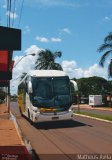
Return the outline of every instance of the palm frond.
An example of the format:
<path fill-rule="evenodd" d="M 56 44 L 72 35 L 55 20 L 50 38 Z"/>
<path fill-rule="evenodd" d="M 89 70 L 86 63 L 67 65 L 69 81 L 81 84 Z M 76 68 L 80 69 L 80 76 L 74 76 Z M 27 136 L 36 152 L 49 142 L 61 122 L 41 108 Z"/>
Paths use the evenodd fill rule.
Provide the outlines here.
<path fill-rule="evenodd" d="M 23 72 L 20 78 L 21 81 L 24 77 L 25 77 L 27 73 L 25 72 Z"/>
<path fill-rule="evenodd" d="M 111 78 L 112 78 L 112 60 L 111 58 L 108 68 L 108 77 Z"/>
<path fill-rule="evenodd" d="M 58 56 L 60 58 L 62 56 L 62 52 L 60 51 L 58 51 L 54 53 L 54 58 L 55 60 Z"/>
<path fill-rule="evenodd" d="M 100 65 L 100 66 L 104 67 L 104 65 L 106 58 L 110 55 L 108 54 L 112 53 L 112 50 L 108 50 L 110 51 L 105 52 L 101 58 L 99 63 Z"/>
<path fill-rule="evenodd" d="M 63 70 L 62 66 L 58 63 L 52 63 L 50 67 L 50 69 L 55 70 Z"/>
<path fill-rule="evenodd" d="M 97 51 L 100 52 L 101 52 L 107 49 L 112 49 L 112 44 L 105 43 L 103 44 L 99 47 Z"/>
<path fill-rule="evenodd" d="M 63 70 L 62 66 L 58 63 L 55 63 L 57 70 Z"/>
<path fill-rule="evenodd" d="M 39 62 L 41 63 L 36 64 L 35 69 L 40 69 L 45 66 L 46 66 L 48 65 L 44 62 Z"/>
<path fill-rule="evenodd" d="M 111 32 L 105 37 L 104 42 L 106 43 L 112 41 L 112 32 Z"/>
<path fill-rule="evenodd" d="M 59 70 L 62 70 L 62 66 L 61 68 L 60 64 L 56 66 L 55 61 L 55 60 L 57 57 L 61 57 L 62 53 L 61 51 L 54 52 L 54 53 L 51 51 L 47 49 L 45 50 L 41 50 L 39 54 L 39 56 L 35 63 L 35 69 L 55 69 L 55 68 Z"/>

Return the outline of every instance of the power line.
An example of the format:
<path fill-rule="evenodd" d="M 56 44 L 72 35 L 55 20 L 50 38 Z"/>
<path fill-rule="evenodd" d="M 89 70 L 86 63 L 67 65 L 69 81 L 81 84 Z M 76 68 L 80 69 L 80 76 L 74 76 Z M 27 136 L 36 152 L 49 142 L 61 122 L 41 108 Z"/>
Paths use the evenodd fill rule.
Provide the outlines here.
<path fill-rule="evenodd" d="M 2 17 L 2 13 L 0 8 L 0 25 L 1 27 Z"/>
<path fill-rule="evenodd" d="M 1 27 L 1 23 L 2 19 L 1 21 L 1 15 L 0 18 L 0 25 Z"/>
<path fill-rule="evenodd" d="M 9 19 L 8 15 L 9 9 L 9 0 L 7 0 L 7 28 L 9 25 Z"/>
<path fill-rule="evenodd" d="M 13 81 L 14 81 L 22 77 L 20 76 L 16 77 L 17 78 L 10 80 Z"/>
<path fill-rule="evenodd" d="M 14 22 L 15 16 L 14 18 L 15 14 L 16 4 L 16 0 L 13 0 L 14 4 L 13 2 L 13 13 L 11 12 L 12 10 L 12 2 L 11 4 L 12 0 L 7 0 L 7 27 L 11 28 L 9 27 L 12 26 L 13 28 Z M 23 10 L 24 0 L 22 0 L 21 3 L 20 14 L 19 18 L 18 27 L 19 28 L 21 22 L 22 14 Z M 12 25 L 11 22 L 11 18 L 12 18 Z M 11 16 L 12 16 L 12 17 L 11 17 Z"/>
<path fill-rule="evenodd" d="M 11 12 L 11 0 L 7 0 L 7 27 L 11 28 L 10 27 L 10 22 L 11 16 L 10 18 L 11 14 L 10 16 Z"/>
<path fill-rule="evenodd" d="M 16 6 L 16 0 L 14 0 L 14 2 L 13 13 L 12 26 L 13 28 L 14 22 L 14 17 Z"/>
<path fill-rule="evenodd" d="M 11 0 L 9 0 L 9 29 L 10 27 L 11 16 L 10 18 L 11 15 Z"/>
<path fill-rule="evenodd" d="M 24 0 L 22 0 L 22 3 L 20 12 L 20 16 L 19 20 L 18 27 L 19 28 L 21 20 L 23 9 Z"/>

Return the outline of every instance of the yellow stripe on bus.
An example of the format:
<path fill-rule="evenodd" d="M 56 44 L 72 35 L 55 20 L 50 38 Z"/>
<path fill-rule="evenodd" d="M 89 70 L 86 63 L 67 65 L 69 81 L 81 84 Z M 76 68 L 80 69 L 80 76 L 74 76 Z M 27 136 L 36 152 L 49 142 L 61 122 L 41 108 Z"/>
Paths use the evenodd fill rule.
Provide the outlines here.
<path fill-rule="evenodd" d="M 53 112 L 57 110 L 58 109 L 50 108 L 51 109 L 46 108 L 42 108 L 41 107 L 40 112 L 49 112 L 49 111 Z"/>

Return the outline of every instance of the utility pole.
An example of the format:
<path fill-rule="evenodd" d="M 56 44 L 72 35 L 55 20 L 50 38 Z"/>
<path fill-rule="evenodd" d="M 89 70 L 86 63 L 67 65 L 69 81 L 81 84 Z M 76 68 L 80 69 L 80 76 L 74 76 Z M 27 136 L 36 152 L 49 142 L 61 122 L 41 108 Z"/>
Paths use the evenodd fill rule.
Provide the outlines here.
<path fill-rule="evenodd" d="M 7 96 L 7 101 L 8 113 L 10 113 L 10 79 L 8 83 Z M 11 51 L 8 51 L 8 72 L 12 72 L 10 70 L 12 55 L 11 54 Z"/>
<path fill-rule="evenodd" d="M 10 113 L 10 81 L 8 85 L 7 96 L 7 103 L 8 109 L 8 113 Z"/>
<path fill-rule="evenodd" d="M 77 102 L 78 108 L 78 112 L 80 112 L 80 108 L 79 101 L 79 94 L 77 94 Z"/>

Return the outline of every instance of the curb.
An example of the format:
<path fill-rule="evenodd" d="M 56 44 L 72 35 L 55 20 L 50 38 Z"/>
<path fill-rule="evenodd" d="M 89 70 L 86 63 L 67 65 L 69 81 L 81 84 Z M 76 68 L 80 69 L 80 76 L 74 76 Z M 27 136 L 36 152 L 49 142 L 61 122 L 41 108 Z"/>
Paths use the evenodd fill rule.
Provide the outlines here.
<path fill-rule="evenodd" d="M 19 132 L 21 132 L 17 123 L 15 116 L 10 112 L 10 117 L 11 115 L 10 119 L 13 121 L 14 125 L 15 128 L 18 136 L 20 140 L 22 149 L 24 153 L 24 155 L 26 159 L 27 160 L 32 160 L 30 153 L 29 153 L 25 144 L 21 136 L 21 133 Z M 22 159 L 20 157 L 20 159 L 20 160 Z M 18 160 L 19 160 L 19 159 L 18 159 Z"/>
<path fill-rule="evenodd" d="M 102 119 L 89 116 L 81 114 L 73 113 L 75 115 L 82 117 L 88 118 L 101 121 L 103 122 L 112 123 L 112 121 Z"/>
<path fill-rule="evenodd" d="M 25 146 L 24 141 L 23 141 L 21 136 L 19 127 L 17 123 L 16 119 L 12 113 L 10 113 L 11 117 L 10 118 L 14 123 L 15 128 L 20 140 L 22 145 Z"/>

